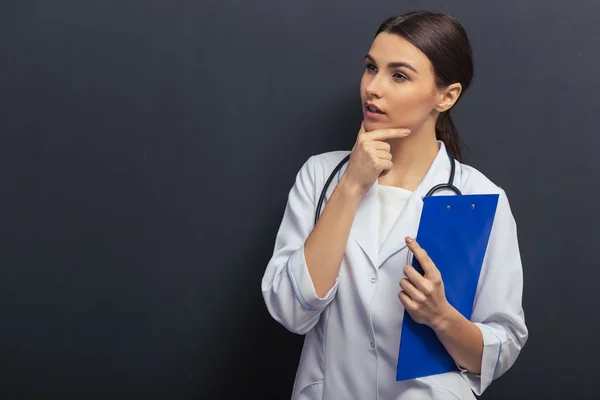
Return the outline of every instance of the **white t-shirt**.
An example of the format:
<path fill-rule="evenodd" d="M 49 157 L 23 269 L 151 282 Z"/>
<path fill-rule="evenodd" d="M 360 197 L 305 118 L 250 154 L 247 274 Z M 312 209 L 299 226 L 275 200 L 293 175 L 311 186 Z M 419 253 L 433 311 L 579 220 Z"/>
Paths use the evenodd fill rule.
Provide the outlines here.
<path fill-rule="evenodd" d="M 380 203 L 380 215 L 379 246 L 381 246 L 389 233 L 391 229 L 403 210 L 412 193 L 411 191 L 399 187 L 379 185 L 378 188 L 378 195 Z"/>

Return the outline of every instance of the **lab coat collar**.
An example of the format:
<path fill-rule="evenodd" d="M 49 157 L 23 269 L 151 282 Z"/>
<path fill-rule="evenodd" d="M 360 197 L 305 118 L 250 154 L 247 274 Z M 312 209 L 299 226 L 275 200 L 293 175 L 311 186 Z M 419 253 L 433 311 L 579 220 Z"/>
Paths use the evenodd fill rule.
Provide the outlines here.
<path fill-rule="evenodd" d="M 350 236 L 362 249 L 374 267 L 377 268 L 390 257 L 406 247 L 405 236 L 416 237 L 423 205 L 423 198 L 432 187 L 440 183 L 447 183 L 450 172 L 450 164 L 444 142 L 438 141 L 439 151 L 425 177 L 406 203 L 405 207 L 379 249 L 380 206 L 378 196 L 379 184 L 377 180 L 368 192 L 364 195 L 357 209 L 351 229 Z M 459 167 L 457 163 L 454 183 L 457 185 L 459 172 Z M 445 194 L 453 195 L 453 192 L 444 190 L 434 194 L 439 195 Z M 339 172 L 338 179 L 344 174 L 347 167 L 347 163 Z M 328 199 L 334 188 L 328 190 Z"/>
<path fill-rule="evenodd" d="M 378 182 L 376 181 L 369 191 L 362 198 L 356 212 L 351 230 L 350 235 L 362 249 L 368 257 L 374 268 L 378 267 L 378 251 L 379 235 L 380 213 L 380 205 L 377 192 Z"/>
<path fill-rule="evenodd" d="M 376 181 L 369 191 L 363 195 L 356 211 L 350 233 L 350 240 L 354 240 L 364 252 L 371 263 L 373 268 L 377 268 L 378 264 L 378 251 L 379 235 L 380 207 L 377 195 L 377 189 L 378 183 Z M 348 164 L 347 162 L 338 173 L 338 182 L 346 171 Z M 333 187 L 328 194 L 327 199 L 332 195 Z"/>
<path fill-rule="evenodd" d="M 381 265 L 389 258 L 406 247 L 405 237 L 409 236 L 415 238 L 417 234 L 418 228 L 423 207 L 423 198 L 431 188 L 440 183 L 447 183 L 451 172 L 451 167 L 447 151 L 443 142 L 438 141 L 439 151 L 428 171 L 422 181 L 413 193 L 407 202 L 404 209 L 392 227 L 389 233 L 378 252 L 378 261 Z M 433 195 L 454 195 L 453 191 L 447 190 L 440 190 Z M 456 165 L 455 178 L 455 185 L 457 185 L 460 166 Z"/>

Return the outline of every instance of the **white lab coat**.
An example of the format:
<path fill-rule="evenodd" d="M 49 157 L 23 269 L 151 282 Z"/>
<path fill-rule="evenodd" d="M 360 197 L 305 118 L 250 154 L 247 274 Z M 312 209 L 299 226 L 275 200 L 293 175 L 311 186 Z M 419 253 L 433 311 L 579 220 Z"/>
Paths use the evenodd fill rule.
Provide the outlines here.
<path fill-rule="evenodd" d="M 274 319 L 292 332 L 306 335 L 291 398 L 301 400 L 350 400 L 473 399 L 513 365 L 528 337 L 522 306 L 522 269 L 515 222 L 505 192 L 474 168 L 456 162 L 455 185 L 464 193 L 499 193 L 500 197 L 478 286 L 471 320 L 481 329 L 484 342 L 481 374 L 476 376 L 464 370 L 399 382 L 395 380 L 402 322 L 404 310 L 398 296 L 408 253 L 404 238 L 416 236 L 423 204 L 422 198 L 433 185 L 447 182 L 451 170 L 444 144 L 438 141 L 440 150 L 430 169 L 407 203 L 404 211 L 379 249 L 379 221 L 378 182 L 362 198 L 356 213 L 338 277 L 334 286 L 322 299 L 317 296 L 306 265 L 303 245 L 312 229 L 317 201 L 327 178 L 334 168 L 349 151 L 330 152 L 310 157 L 297 174 L 296 181 L 289 194 L 288 202 L 276 239 L 273 255 L 266 268 L 261 287 L 266 306 Z M 327 190 L 327 200 L 345 170 L 345 165 Z M 440 191 L 434 195 L 454 195 L 449 191 Z"/>

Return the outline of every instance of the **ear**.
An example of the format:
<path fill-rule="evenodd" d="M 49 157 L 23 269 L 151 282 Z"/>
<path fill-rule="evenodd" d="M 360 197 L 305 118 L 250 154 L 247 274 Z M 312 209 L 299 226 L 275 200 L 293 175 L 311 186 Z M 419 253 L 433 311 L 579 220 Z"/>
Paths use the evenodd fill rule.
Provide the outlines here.
<path fill-rule="evenodd" d="M 441 91 L 439 95 L 439 100 L 436 107 L 436 110 L 441 113 L 446 111 L 452 108 L 457 101 L 460 96 L 462 92 L 462 85 L 459 83 L 455 83 L 448 86 Z"/>

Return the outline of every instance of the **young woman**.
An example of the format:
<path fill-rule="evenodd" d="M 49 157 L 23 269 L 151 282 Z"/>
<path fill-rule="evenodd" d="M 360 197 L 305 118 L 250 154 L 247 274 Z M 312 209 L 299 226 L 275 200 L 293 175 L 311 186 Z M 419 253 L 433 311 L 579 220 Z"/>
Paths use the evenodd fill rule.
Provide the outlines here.
<path fill-rule="evenodd" d="M 381 399 L 473 399 L 513 365 L 528 337 L 522 306 L 522 270 L 515 222 L 505 192 L 473 167 L 463 164 L 459 136 L 448 113 L 471 83 L 473 71 L 471 47 L 461 23 L 446 15 L 427 12 L 414 12 L 388 19 L 379 29 L 365 59 L 365 68 L 360 87 L 364 118 L 353 150 L 331 152 L 310 157 L 301 169 L 291 190 L 272 256 L 262 280 L 262 292 L 270 315 L 290 331 L 306 336 L 293 391 L 293 399 Z M 450 304 L 445 296 L 444 281 L 434 262 L 415 240 L 423 205 L 422 197 L 435 185 L 447 182 L 452 162 L 456 168 L 453 184 L 465 194 L 493 193 L 500 196 L 479 279 L 471 317 L 467 319 Z M 456 364 L 456 371 L 407 380 L 395 381 L 402 324 L 405 309 L 416 322 L 430 327 Z M 323 211 L 315 225 L 314 218 L 321 191 L 332 171 L 349 153 L 349 160 L 335 176 L 326 194 Z M 410 252 L 421 262 L 423 275 L 406 263 Z M 457 160 L 451 161 L 448 152 Z"/>

